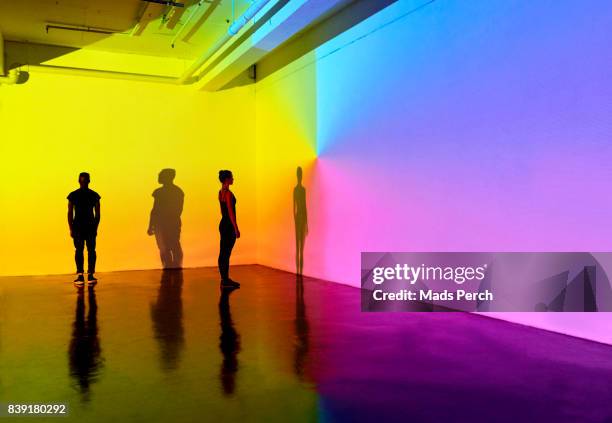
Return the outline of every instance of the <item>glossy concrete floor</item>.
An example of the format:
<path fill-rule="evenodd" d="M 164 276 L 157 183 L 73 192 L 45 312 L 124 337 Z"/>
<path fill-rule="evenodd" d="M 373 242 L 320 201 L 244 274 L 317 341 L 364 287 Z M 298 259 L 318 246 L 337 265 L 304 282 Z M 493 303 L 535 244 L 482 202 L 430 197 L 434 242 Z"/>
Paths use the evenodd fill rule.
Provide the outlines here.
<path fill-rule="evenodd" d="M 52 421 L 109 422 L 283 421 L 522 422 L 602 422 L 612 418 L 612 347 L 473 315 L 460 313 L 360 313 L 358 289 L 312 279 L 296 280 L 295 275 L 259 266 L 243 266 L 232 269 L 233 276 L 244 285 L 229 295 L 220 293 L 216 269 L 192 269 L 181 271 L 139 271 L 102 274 L 95 292 L 75 290 L 69 276 L 0 278 L 0 403 L 68 403 L 69 415 Z M 41 417 L 18 417 L 15 421 L 44 421 Z"/>

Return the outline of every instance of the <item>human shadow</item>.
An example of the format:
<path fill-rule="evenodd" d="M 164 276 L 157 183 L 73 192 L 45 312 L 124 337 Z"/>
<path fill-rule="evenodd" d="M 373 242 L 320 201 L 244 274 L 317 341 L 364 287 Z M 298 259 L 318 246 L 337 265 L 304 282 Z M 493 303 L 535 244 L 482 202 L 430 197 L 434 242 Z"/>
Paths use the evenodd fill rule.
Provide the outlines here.
<path fill-rule="evenodd" d="M 184 347 L 184 338 L 183 315 L 182 294 L 183 274 L 181 269 L 164 269 L 162 273 L 157 299 L 155 303 L 151 305 L 151 316 L 153 327 L 154 336 L 158 344 L 160 352 L 160 364 L 163 371 L 171 371 L 178 368 L 182 351 Z"/>
<path fill-rule="evenodd" d="M 294 360 L 294 372 L 300 381 L 304 381 L 305 366 L 307 362 L 309 349 L 309 325 L 306 310 L 306 305 L 304 299 L 304 284 L 302 275 L 296 275 L 296 291 L 295 326 L 295 337 Z"/>
<path fill-rule="evenodd" d="M 88 306 L 87 317 L 85 313 L 86 306 L 85 301 L 85 289 L 81 287 L 77 290 L 76 310 L 75 319 L 73 323 L 72 337 L 69 346 L 69 361 L 70 375 L 74 380 L 81 394 L 82 401 L 88 402 L 90 399 L 90 388 L 92 384 L 96 382 L 100 371 L 103 365 L 97 322 L 97 305 L 95 291 L 89 288 L 88 299 Z"/>
<path fill-rule="evenodd" d="M 223 394 L 227 396 L 232 396 L 236 388 L 236 375 L 239 367 L 238 358 L 238 354 L 241 348 L 240 336 L 236 330 L 232 319 L 230 307 L 229 296 L 236 289 L 232 288 L 222 288 L 219 303 L 219 310 L 221 331 L 219 341 L 219 346 L 223 357 L 220 372 L 220 381 Z"/>
<path fill-rule="evenodd" d="M 173 183 L 177 172 L 173 169 L 163 169 L 158 176 L 158 182 L 163 185 L 153 192 L 154 203 L 150 214 L 150 218 L 147 233 L 150 235 L 154 235 L 159 249 L 161 262 L 164 269 L 175 269 L 182 268 L 183 254 L 180 242 L 181 226 L 181 215 L 183 210 L 184 200 L 184 193 L 178 186 Z"/>
<path fill-rule="evenodd" d="M 295 230 L 295 239 L 296 245 L 295 249 L 296 273 L 300 276 L 303 272 L 303 268 L 304 260 L 303 256 L 306 237 L 308 234 L 308 216 L 306 202 L 306 190 L 302 183 L 302 168 L 298 167 L 296 172 L 297 176 L 297 183 L 293 191 L 293 211 Z"/>

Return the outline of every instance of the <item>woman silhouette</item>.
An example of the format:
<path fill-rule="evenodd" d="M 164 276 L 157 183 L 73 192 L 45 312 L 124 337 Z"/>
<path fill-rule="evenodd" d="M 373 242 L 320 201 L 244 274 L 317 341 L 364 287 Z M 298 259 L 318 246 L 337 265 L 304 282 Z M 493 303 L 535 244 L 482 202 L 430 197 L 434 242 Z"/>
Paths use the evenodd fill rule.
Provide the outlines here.
<path fill-rule="evenodd" d="M 219 173 L 219 179 L 222 184 L 222 186 L 218 196 L 222 218 L 219 225 L 220 237 L 220 250 L 218 260 L 219 271 L 221 276 L 221 287 L 228 287 L 237 288 L 241 285 L 229 278 L 229 263 L 232 250 L 237 238 L 240 238 L 240 232 L 237 225 L 236 218 L 236 199 L 232 192 L 229 190 L 229 186 L 233 184 L 234 179 L 231 171 L 222 169 Z"/>

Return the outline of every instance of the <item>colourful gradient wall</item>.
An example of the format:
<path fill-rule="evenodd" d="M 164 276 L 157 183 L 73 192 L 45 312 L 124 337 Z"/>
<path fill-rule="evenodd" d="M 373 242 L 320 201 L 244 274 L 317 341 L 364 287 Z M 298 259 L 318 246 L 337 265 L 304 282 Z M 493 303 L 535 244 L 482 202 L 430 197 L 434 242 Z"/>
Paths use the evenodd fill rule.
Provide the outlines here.
<path fill-rule="evenodd" d="M 102 219 L 98 240 L 98 271 L 161 267 L 155 239 L 146 233 L 159 171 L 167 167 L 177 169 L 176 183 L 185 193 L 182 236 L 185 266 L 215 266 L 218 252 L 218 226 L 219 216 L 217 171 L 222 168 L 232 169 L 236 175 L 235 190 L 239 206 L 238 218 L 243 234 L 235 249 L 233 263 L 254 263 L 256 247 L 254 129 L 252 87 L 211 94 L 189 88 L 146 83 L 33 73 L 26 85 L 0 86 L 0 126 L 2 130 L 0 149 L 0 275 L 52 274 L 74 272 L 73 248 L 67 227 L 67 194 L 78 187 L 77 180 L 80 171 L 90 171 L 92 179 L 91 188 L 101 194 Z"/>
<path fill-rule="evenodd" d="M 258 262 L 289 270 L 295 269 L 290 197 L 298 163 L 305 168 L 310 230 L 306 243 L 305 274 L 358 286 L 360 251 L 537 251 L 600 251 L 612 248 L 612 199 L 605 193 L 612 178 L 610 133 L 612 56 L 608 53 L 612 32 L 612 6 L 607 2 L 542 1 L 538 2 L 506 1 L 434 2 L 401 0 L 318 48 L 315 53 L 271 75 L 257 84 L 257 108 L 258 152 L 274 151 L 279 156 L 258 168 L 259 229 L 261 236 Z M 316 160 L 304 153 L 311 145 L 316 147 Z"/>

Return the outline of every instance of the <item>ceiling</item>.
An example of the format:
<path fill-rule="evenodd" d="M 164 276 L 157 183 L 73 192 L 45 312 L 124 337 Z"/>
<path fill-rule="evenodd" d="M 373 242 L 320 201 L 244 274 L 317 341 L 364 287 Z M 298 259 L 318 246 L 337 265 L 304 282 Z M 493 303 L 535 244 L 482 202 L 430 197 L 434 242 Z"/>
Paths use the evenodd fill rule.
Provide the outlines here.
<path fill-rule="evenodd" d="M 238 17 L 251 3 L 247 0 L 176 0 L 184 3 L 184 7 L 173 7 L 140 0 L 1 0 L 0 5 L 0 30 L 7 41 L 13 41 L 124 53 L 185 59 L 193 59 L 215 43 L 227 30 L 232 21 L 232 17 Z"/>
<path fill-rule="evenodd" d="M 0 39 L 5 54 L 0 54 L 0 84 L 21 84 L 27 82 L 30 72 L 47 72 L 187 85 L 193 85 L 197 88 L 213 91 L 242 84 L 249 84 L 300 57 L 396 0 L 274 0 L 254 2 L 247 0 L 173 0 L 182 3 L 182 7 L 164 4 L 167 0 L 0 0 Z M 239 21 L 237 34 L 228 34 L 228 29 L 235 19 Z M 254 69 L 268 56 L 272 57 L 262 66 L 263 74 Z M 250 13 L 239 19 L 248 8 Z"/>

